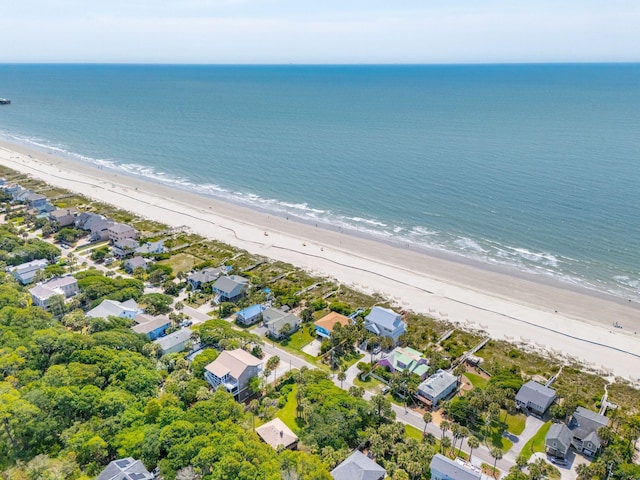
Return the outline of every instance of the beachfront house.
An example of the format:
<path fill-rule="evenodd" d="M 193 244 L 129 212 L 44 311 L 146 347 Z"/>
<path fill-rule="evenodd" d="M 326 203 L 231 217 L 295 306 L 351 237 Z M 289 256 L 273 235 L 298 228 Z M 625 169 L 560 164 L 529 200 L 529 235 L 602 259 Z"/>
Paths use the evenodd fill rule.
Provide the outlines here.
<path fill-rule="evenodd" d="M 396 347 L 393 351 L 379 360 L 377 365 L 388 368 L 391 373 L 408 371 L 412 374 L 418 375 L 423 381 L 426 377 L 429 369 L 429 362 L 420 352 L 409 347 Z"/>
<path fill-rule="evenodd" d="M 11 273 L 17 281 L 24 285 L 28 284 L 32 282 L 37 272 L 43 270 L 48 265 L 48 261 L 44 259 L 33 260 L 33 261 L 24 263 L 14 267 L 7 267 L 7 271 Z"/>
<path fill-rule="evenodd" d="M 223 388 L 233 395 L 239 401 L 243 401 L 250 395 L 249 386 L 250 379 L 259 375 L 263 368 L 263 361 L 255 357 L 249 353 L 241 349 L 234 349 L 236 350 L 224 351 L 212 362 L 205 367 L 205 379 L 214 389 Z"/>
<path fill-rule="evenodd" d="M 54 209 L 48 202 L 46 197 L 44 195 L 31 192 L 24 197 L 24 200 L 27 205 L 28 209 L 35 210 L 39 212 L 48 212 Z"/>
<path fill-rule="evenodd" d="M 434 480 L 485 480 L 491 478 L 481 473 L 481 469 L 461 459 L 452 460 L 445 456 L 438 453 L 432 457 L 430 465 L 431 479 Z"/>
<path fill-rule="evenodd" d="M 418 387 L 418 399 L 431 408 L 436 408 L 439 402 L 449 396 L 457 390 L 458 382 L 458 377 L 446 371 L 440 369 L 421 383 Z"/>
<path fill-rule="evenodd" d="M 406 329 L 406 323 L 402 320 L 401 315 L 389 309 L 381 307 L 374 306 L 369 314 L 365 318 L 365 328 L 376 335 L 380 336 L 391 337 L 396 344 L 401 335 L 405 333 Z"/>
<path fill-rule="evenodd" d="M 159 254 L 168 252 L 168 249 L 164 245 L 164 240 L 159 240 L 159 241 L 143 243 L 139 245 L 139 246 L 135 248 L 135 253 L 142 254 Z"/>
<path fill-rule="evenodd" d="M 217 304 L 221 302 L 234 302 L 243 296 L 248 288 L 249 282 L 246 278 L 236 275 L 232 275 L 228 276 L 222 276 L 216 280 L 212 287 L 212 290 L 215 295 L 214 299 L 214 303 Z"/>
<path fill-rule="evenodd" d="M 124 265 L 124 269 L 130 274 L 134 273 L 137 268 L 141 268 L 146 271 L 148 267 L 151 262 L 148 260 L 140 256 L 137 256 L 132 258 L 125 260 Z"/>
<path fill-rule="evenodd" d="M 114 223 L 105 217 L 94 213 L 83 212 L 76 217 L 75 224 L 77 228 L 90 232 L 89 240 L 93 242 L 109 240 L 109 234 L 108 227 Z"/>
<path fill-rule="evenodd" d="M 157 477 L 148 471 L 142 462 L 131 457 L 111 461 L 107 466 L 98 476 L 96 480 L 153 480 Z"/>
<path fill-rule="evenodd" d="M 136 239 L 127 238 L 113 244 L 112 248 L 113 254 L 116 258 L 125 258 L 134 254 L 136 249 L 139 245 Z"/>
<path fill-rule="evenodd" d="M 69 298 L 79 292 L 77 281 L 73 276 L 66 276 L 64 277 L 58 277 L 43 283 L 36 285 L 29 290 L 34 305 L 38 306 L 44 309 L 49 309 L 51 296 L 61 295 L 65 298 Z"/>
<path fill-rule="evenodd" d="M 264 325 L 267 329 L 267 335 L 275 339 L 279 339 L 287 336 L 296 331 L 301 323 L 300 319 L 286 310 L 269 307 L 263 311 L 262 316 Z"/>
<path fill-rule="evenodd" d="M 124 302 L 120 302 L 115 300 L 105 300 L 96 307 L 86 313 L 86 316 L 92 318 L 106 318 L 110 316 L 133 319 L 137 315 L 142 312 L 137 303 L 134 299 L 130 299 Z"/>
<path fill-rule="evenodd" d="M 49 221 L 53 224 L 58 227 L 64 227 L 68 226 L 73 225 L 78 214 L 77 210 L 74 208 L 64 208 L 58 209 L 49 212 Z"/>
<path fill-rule="evenodd" d="M 281 448 L 293 450 L 297 447 L 298 438 L 289 427 L 286 426 L 283 421 L 276 417 L 272 420 L 255 429 L 255 431 L 261 439 L 275 450 L 279 450 Z"/>
<path fill-rule="evenodd" d="M 183 328 L 163 337 L 160 337 L 153 341 L 160 347 L 162 355 L 172 353 L 181 352 L 186 348 L 188 343 L 191 342 L 192 332 L 191 328 Z"/>
<path fill-rule="evenodd" d="M 352 480 L 356 479 L 367 480 L 380 480 L 386 477 L 386 470 L 370 458 L 356 449 L 353 454 L 337 466 L 331 471 L 331 475 L 334 480 Z"/>
<path fill-rule="evenodd" d="M 138 235 L 137 230 L 133 227 L 129 225 L 121 223 L 113 223 L 107 227 L 108 233 L 108 238 L 114 245 L 126 239 L 137 239 Z"/>
<path fill-rule="evenodd" d="M 531 413 L 538 416 L 542 416 L 556 399 L 556 395 L 555 390 L 552 389 L 534 381 L 529 381 L 520 388 L 515 398 L 516 404 L 519 409 L 525 413 Z"/>
<path fill-rule="evenodd" d="M 349 318 L 343 315 L 336 312 L 331 312 L 320 319 L 315 322 L 314 323 L 316 335 L 328 339 L 331 337 L 331 334 L 336 325 L 346 326 L 350 324 Z"/>
<path fill-rule="evenodd" d="M 262 319 L 262 315 L 266 308 L 263 304 L 256 304 L 251 306 L 237 312 L 236 317 L 236 322 L 242 325 L 248 326 L 258 322 Z"/>
<path fill-rule="evenodd" d="M 134 319 L 135 324 L 132 328 L 133 331 L 137 333 L 146 335 L 150 340 L 154 340 L 159 337 L 165 334 L 166 330 L 172 326 L 172 321 L 165 315 L 152 316 L 145 314 L 138 314 Z"/>
<path fill-rule="evenodd" d="M 221 269 L 212 267 L 210 267 L 191 273 L 187 278 L 187 282 L 192 290 L 201 289 L 205 285 L 214 281 L 217 280 L 221 273 Z"/>

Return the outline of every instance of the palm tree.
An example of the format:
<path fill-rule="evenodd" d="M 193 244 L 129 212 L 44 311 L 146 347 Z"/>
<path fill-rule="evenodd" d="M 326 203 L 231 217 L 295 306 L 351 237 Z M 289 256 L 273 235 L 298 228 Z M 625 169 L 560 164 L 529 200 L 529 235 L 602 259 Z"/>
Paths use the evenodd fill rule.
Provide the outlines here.
<path fill-rule="evenodd" d="M 340 388 L 343 389 L 343 381 L 346 380 L 347 376 L 345 372 L 344 371 L 340 371 L 337 375 L 337 378 L 340 382 Z"/>
<path fill-rule="evenodd" d="M 577 474 L 577 480 L 591 480 L 592 476 L 590 469 L 588 464 L 578 464 L 575 469 Z"/>
<path fill-rule="evenodd" d="M 493 475 L 495 478 L 496 465 L 498 460 L 502 458 L 502 452 L 499 448 L 495 447 L 490 448 L 490 455 L 494 458 Z"/>
<path fill-rule="evenodd" d="M 470 457 L 469 461 L 471 462 L 472 458 L 472 454 L 473 450 L 479 447 L 480 443 L 479 439 L 475 436 L 471 436 L 468 440 L 467 442 L 470 449 Z"/>
<path fill-rule="evenodd" d="M 460 432 L 461 434 L 461 426 L 458 424 L 454 422 L 451 426 L 451 430 L 453 438 L 452 447 L 452 451 L 455 452 L 455 447 L 458 439 L 462 438 L 461 437 Z"/>
<path fill-rule="evenodd" d="M 459 435 L 460 435 L 460 439 L 461 439 L 459 448 L 458 455 L 459 456 L 463 445 L 464 439 L 469 437 L 470 433 L 469 429 L 463 426 L 464 427 L 461 427 Z"/>
<path fill-rule="evenodd" d="M 426 430 L 427 426 L 432 420 L 432 413 L 430 412 L 425 412 L 423 415 L 423 419 L 425 423 L 423 433 L 424 436 L 426 434 Z"/>
<path fill-rule="evenodd" d="M 452 443 L 452 442 L 451 438 L 447 437 L 443 437 L 441 441 L 441 453 L 446 455 L 447 450 L 451 447 Z"/>
<path fill-rule="evenodd" d="M 441 440 L 444 439 L 446 433 L 450 428 L 450 422 L 446 421 L 448 420 L 443 420 L 440 425 L 440 426 L 442 433 Z"/>

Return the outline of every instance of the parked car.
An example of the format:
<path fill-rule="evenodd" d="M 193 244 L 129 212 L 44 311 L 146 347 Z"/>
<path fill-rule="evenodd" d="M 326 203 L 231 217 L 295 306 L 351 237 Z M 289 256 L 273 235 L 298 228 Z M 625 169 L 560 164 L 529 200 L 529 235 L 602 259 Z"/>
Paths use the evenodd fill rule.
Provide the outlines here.
<path fill-rule="evenodd" d="M 390 387 L 386 386 L 382 388 L 381 392 L 384 396 L 385 395 L 390 391 Z"/>

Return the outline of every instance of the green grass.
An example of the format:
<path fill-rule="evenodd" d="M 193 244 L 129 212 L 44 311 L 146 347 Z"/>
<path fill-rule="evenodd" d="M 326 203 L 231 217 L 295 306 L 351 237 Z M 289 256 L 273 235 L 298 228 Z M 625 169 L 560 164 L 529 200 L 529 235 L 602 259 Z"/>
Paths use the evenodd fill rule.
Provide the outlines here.
<path fill-rule="evenodd" d="M 305 346 L 315 339 L 315 335 L 310 332 L 315 332 L 315 329 L 312 329 L 305 325 L 287 339 L 282 340 L 280 344 L 299 351 Z"/>
<path fill-rule="evenodd" d="M 294 384 L 292 389 L 287 397 L 287 401 L 284 407 L 280 410 L 276 416 L 282 420 L 286 425 L 294 431 L 298 430 L 298 426 L 296 420 L 296 397 L 297 385 Z"/>
<path fill-rule="evenodd" d="M 413 438 L 419 441 L 422 441 L 423 437 L 423 432 L 417 428 L 410 425 L 405 425 L 405 430 L 406 434 L 409 438 Z"/>
<path fill-rule="evenodd" d="M 370 390 L 375 391 L 379 393 L 380 389 L 384 387 L 384 384 L 371 376 L 368 376 L 366 380 L 361 380 L 358 375 L 354 380 L 354 385 Z"/>
<path fill-rule="evenodd" d="M 507 415 L 506 422 L 508 431 L 515 435 L 520 435 L 524 431 L 526 424 L 526 416 L 523 414 L 518 414 L 514 415 Z"/>
<path fill-rule="evenodd" d="M 179 253 L 166 260 L 159 261 L 158 264 L 167 265 L 171 267 L 174 273 L 174 274 L 180 271 L 186 272 L 191 270 L 196 263 L 200 263 L 199 259 L 189 254 L 185 253 Z"/>
<path fill-rule="evenodd" d="M 467 372 L 463 374 L 469 381 L 473 386 L 475 388 L 481 388 L 485 387 L 488 382 L 488 380 L 477 374 Z"/>
<path fill-rule="evenodd" d="M 525 456 L 528 459 L 533 453 L 538 452 L 545 452 L 545 438 L 549 430 L 552 423 L 553 422 L 549 421 L 544 424 L 532 438 L 525 444 L 522 450 L 521 455 Z"/>

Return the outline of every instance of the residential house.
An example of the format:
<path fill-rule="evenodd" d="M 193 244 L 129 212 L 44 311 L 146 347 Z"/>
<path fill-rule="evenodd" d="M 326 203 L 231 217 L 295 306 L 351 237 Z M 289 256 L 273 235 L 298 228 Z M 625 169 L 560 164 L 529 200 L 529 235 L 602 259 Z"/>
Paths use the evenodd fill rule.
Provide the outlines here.
<path fill-rule="evenodd" d="M 429 369 L 429 362 L 420 352 L 409 347 L 396 347 L 390 354 L 382 358 L 378 362 L 378 366 L 387 367 L 392 373 L 406 371 L 419 376 L 423 381 L 426 377 Z"/>
<path fill-rule="evenodd" d="M 296 331 L 300 325 L 301 321 L 298 317 L 282 309 L 277 309 L 270 307 L 265 309 L 262 314 L 263 322 L 267 329 L 267 334 L 272 338 L 278 339 Z"/>
<path fill-rule="evenodd" d="M 251 306 L 237 312 L 236 317 L 236 322 L 246 326 L 254 324 L 262 319 L 262 315 L 266 308 L 263 304 L 256 304 Z"/>
<path fill-rule="evenodd" d="M 545 445 L 547 449 L 557 456 L 564 456 L 569 448 L 564 448 L 568 437 L 570 438 L 571 446 L 578 452 L 590 457 L 597 455 L 601 447 L 602 441 L 597 432 L 599 428 L 607 426 L 610 423 L 607 417 L 588 410 L 582 407 L 578 407 L 574 413 L 568 425 L 558 424 L 559 426 L 549 430 L 545 439 Z"/>
<path fill-rule="evenodd" d="M 27 203 L 27 208 L 36 210 L 39 212 L 48 212 L 54 209 L 48 202 L 46 197 L 44 195 L 31 192 L 25 196 L 23 200 Z"/>
<path fill-rule="evenodd" d="M 434 374 L 429 377 L 418 386 L 418 398 L 428 405 L 432 408 L 436 407 L 440 401 L 446 398 L 454 392 L 456 391 L 458 384 L 458 377 L 446 371 L 440 369 Z"/>
<path fill-rule="evenodd" d="M 143 254 L 159 254 L 168 252 L 168 249 L 164 245 L 164 240 L 159 240 L 159 241 L 143 243 L 138 246 L 135 250 L 136 253 Z"/>
<path fill-rule="evenodd" d="M 187 342 L 191 341 L 192 331 L 190 328 L 183 328 L 166 336 L 157 338 L 154 342 L 159 345 L 163 355 L 166 354 L 180 352 L 186 348 Z"/>
<path fill-rule="evenodd" d="M 191 274 L 187 277 L 187 282 L 193 290 L 200 289 L 205 285 L 216 280 L 220 275 L 222 271 L 218 268 L 210 267 L 195 272 Z"/>
<path fill-rule="evenodd" d="M 137 239 L 138 235 L 137 230 L 133 227 L 129 225 L 121 223 L 112 223 L 108 228 L 108 237 L 110 241 L 114 244 L 118 243 L 125 239 Z"/>
<path fill-rule="evenodd" d="M 57 209 L 49 212 L 49 218 L 50 222 L 60 227 L 64 227 L 68 226 L 73 225 L 78 214 L 77 210 L 74 208 L 65 208 L 61 209 Z"/>
<path fill-rule="evenodd" d="M 205 367 L 205 378 L 210 385 L 215 389 L 220 388 L 224 388 L 238 400 L 243 401 L 250 395 L 249 384 L 250 379 L 259 375 L 262 370 L 263 364 L 262 360 L 241 349 L 224 351 L 212 362 Z"/>
<path fill-rule="evenodd" d="M 240 298 L 247 290 L 249 281 L 245 278 L 237 275 L 232 275 L 228 276 L 222 276 L 217 279 L 211 288 L 216 295 L 213 303 L 226 302 L 233 302 Z"/>
<path fill-rule="evenodd" d="M 545 438 L 545 450 L 548 455 L 555 457 L 565 458 L 571 446 L 572 434 L 568 427 L 562 423 L 553 423 L 549 429 Z"/>
<path fill-rule="evenodd" d="M 347 317 L 336 312 L 331 312 L 320 319 L 314 322 L 315 329 L 317 335 L 323 338 L 329 339 L 333 330 L 337 324 L 339 324 L 344 327 L 350 324 L 350 319 Z"/>
<path fill-rule="evenodd" d="M 126 238 L 113 244 L 112 248 L 114 256 L 118 258 L 124 258 L 133 255 L 139 246 L 137 240 L 130 238 Z"/>
<path fill-rule="evenodd" d="M 48 310 L 50 298 L 56 295 L 61 295 L 65 298 L 69 298 L 79 292 L 77 281 L 73 276 L 66 276 L 64 277 L 58 277 L 43 283 L 37 285 L 29 290 L 33 301 L 33 304 Z"/>
<path fill-rule="evenodd" d="M 101 215 L 84 212 L 76 217 L 75 224 L 77 228 L 91 232 L 89 239 L 91 241 L 103 241 L 109 239 L 109 233 L 108 229 L 114 222 Z"/>
<path fill-rule="evenodd" d="M 280 448 L 290 449 L 293 450 L 297 448 L 298 437 L 293 432 L 282 420 L 276 417 L 272 420 L 255 429 L 262 440 L 276 450 Z"/>
<path fill-rule="evenodd" d="M 396 343 L 399 338 L 406 330 L 406 323 L 402 320 L 401 315 L 389 309 L 381 307 L 374 306 L 369 314 L 365 318 L 365 328 L 376 335 L 380 336 L 391 337 Z"/>
<path fill-rule="evenodd" d="M 124 264 L 124 268 L 128 273 L 132 274 L 137 268 L 141 268 L 146 271 L 148 267 L 151 262 L 148 260 L 140 256 L 137 256 L 130 259 L 125 260 Z"/>
<path fill-rule="evenodd" d="M 445 456 L 438 453 L 433 456 L 430 464 L 431 480 L 487 480 L 492 478 L 483 474 L 479 468 L 461 459 L 452 460 Z"/>
<path fill-rule="evenodd" d="M 142 311 L 138 306 L 137 302 L 134 299 L 130 299 L 124 302 L 120 302 L 115 300 L 105 300 L 96 307 L 86 313 L 86 316 L 92 318 L 106 318 L 110 316 L 133 319 Z"/>
<path fill-rule="evenodd" d="M 19 282 L 23 285 L 25 285 L 32 282 L 37 272 L 43 270 L 48 265 L 48 261 L 44 259 L 33 260 L 33 261 L 24 263 L 14 267 L 7 267 L 7 271 L 9 271 L 16 279 Z"/>
<path fill-rule="evenodd" d="M 386 477 L 386 470 L 360 451 L 356 451 L 331 471 L 331 475 L 334 480 L 380 480 Z"/>
<path fill-rule="evenodd" d="M 144 314 L 139 314 L 133 319 L 137 324 L 131 328 L 134 332 L 146 335 L 150 340 L 154 340 L 159 337 L 165 334 L 166 330 L 172 326 L 172 321 L 167 316 L 163 315 L 155 316 L 156 317 Z"/>
<path fill-rule="evenodd" d="M 136 460 L 131 457 L 111 461 L 107 466 L 98 476 L 96 480 L 153 480 L 156 476 L 147 470 L 140 460 Z"/>
<path fill-rule="evenodd" d="M 529 381 L 520 388 L 515 398 L 516 404 L 524 413 L 532 413 L 539 416 L 542 416 L 556 399 L 556 395 L 555 390 L 552 389 L 534 381 Z"/>

